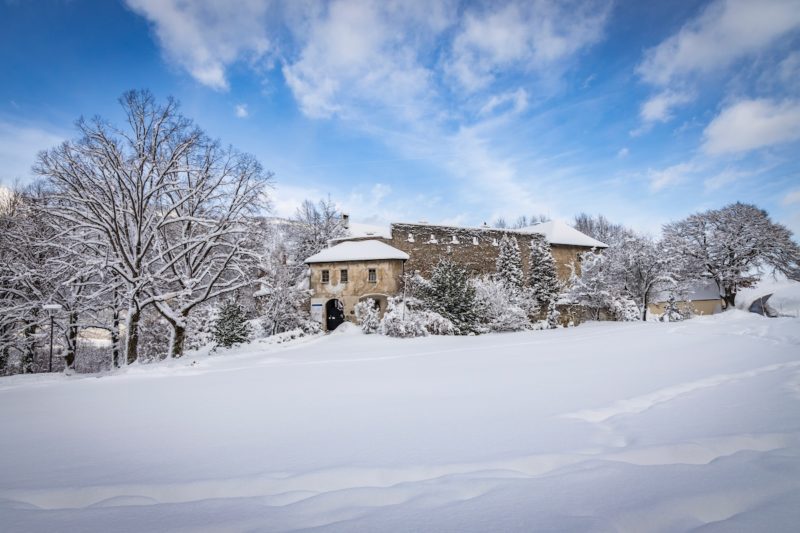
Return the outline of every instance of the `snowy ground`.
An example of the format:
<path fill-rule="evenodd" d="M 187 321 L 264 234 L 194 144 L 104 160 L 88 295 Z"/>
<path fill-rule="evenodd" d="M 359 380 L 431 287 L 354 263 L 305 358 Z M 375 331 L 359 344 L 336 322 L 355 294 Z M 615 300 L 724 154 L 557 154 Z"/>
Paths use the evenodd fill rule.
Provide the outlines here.
<path fill-rule="evenodd" d="M 390 339 L 351 331 L 285 345 L 253 345 L 226 355 L 192 357 L 164 365 L 130 368 L 116 375 L 99 377 L 19 376 L 0 380 L 0 528 L 4 531 L 282 531 L 304 529 L 319 531 L 796 531 L 800 518 L 800 318 L 769 319 L 738 311 L 678 323 L 593 323 L 572 329 L 463 338 Z"/>

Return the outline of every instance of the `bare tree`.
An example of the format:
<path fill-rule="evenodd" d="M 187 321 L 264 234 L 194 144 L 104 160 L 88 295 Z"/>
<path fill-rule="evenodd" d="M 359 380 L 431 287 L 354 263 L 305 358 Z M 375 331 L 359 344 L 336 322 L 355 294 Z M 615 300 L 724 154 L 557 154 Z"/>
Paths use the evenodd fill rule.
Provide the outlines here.
<path fill-rule="evenodd" d="M 305 259 L 325 248 L 332 239 L 346 236 L 348 232 L 343 223 L 341 214 L 332 200 L 329 198 L 320 200 L 316 203 L 306 199 L 298 209 L 289 228 L 288 237 L 293 258 L 298 264 L 302 265 Z"/>
<path fill-rule="evenodd" d="M 796 275 L 800 261 L 800 249 L 787 228 L 771 221 L 766 211 L 749 204 L 735 203 L 722 208 L 692 215 L 683 220 L 668 224 L 664 228 L 664 238 L 665 248 L 674 262 L 681 264 L 686 277 L 696 279 L 710 279 L 716 283 L 726 308 L 733 308 L 738 289 L 750 286 L 758 281 L 764 268 L 770 268 L 790 276 Z"/>
<path fill-rule="evenodd" d="M 610 222 L 605 216 L 601 215 L 594 216 L 584 213 L 580 213 L 574 217 L 574 222 L 573 226 L 578 230 L 591 237 L 612 246 L 618 241 L 622 239 L 631 232 L 622 225 Z"/>
<path fill-rule="evenodd" d="M 139 325 L 143 309 L 158 304 L 159 311 L 166 313 L 168 300 L 195 301 L 199 294 L 209 298 L 215 295 L 231 262 L 239 251 L 234 236 L 242 232 L 241 218 L 260 195 L 265 176 L 255 161 L 230 149 L 222 150 L 188 119 L 179 113 L 177 101 L 170 99 L 164 105 L 158 104 L 149 91 L 130 91 L 119 100 L 126 116 L 125 128 L 120 129 L 99 118 L 77 121 L 80 138 L 40 154 L 34 171 L 46 178 L 53 191 L 50 213 L 64 229 L 63 237 L 74 241 L 78 239 L 97 268 L 108 271 L 120 289 L 115 293 L 126 308 L 126 357 L 130 364 L 138 359 Z"/>
<path fill-rule="evenodd" d="M 206 143 L 200 153 L 190 154 L 179 174 L 181 181 L 167 193 L 173 215 L 159 226 L 156 242 L 156 261 L 147 262 L 148 272 L 154 281 L 146 290 L 158 310 L 172 328 L 169 351 L 171 357 L 180 357 L 183 352 L 189 313 L 202 303 L 253 284 L 257 274 L 258 256 L 253 249 L 251 237 L 259 231 L 254 216 L 266 209 L 264 188 L 271 175 L 264 173 L 259 163 L 252 157 L 229 148 L 221 149 L 217 143 Z"/>

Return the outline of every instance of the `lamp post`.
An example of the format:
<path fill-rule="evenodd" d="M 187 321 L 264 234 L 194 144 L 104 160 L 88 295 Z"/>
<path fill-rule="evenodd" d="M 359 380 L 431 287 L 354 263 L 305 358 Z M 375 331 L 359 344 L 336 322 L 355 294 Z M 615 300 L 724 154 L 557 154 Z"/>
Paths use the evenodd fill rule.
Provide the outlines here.
<path fill-rule="evenodd" d="M 50 316 L 50 340 L 49 361 L 48 372 L 52 372 L 53 348 L 54 317 L 54 313 L 62 309 L 62 306 L 59 304 L 45 304 L 42 308 L 48 312 Z"/>

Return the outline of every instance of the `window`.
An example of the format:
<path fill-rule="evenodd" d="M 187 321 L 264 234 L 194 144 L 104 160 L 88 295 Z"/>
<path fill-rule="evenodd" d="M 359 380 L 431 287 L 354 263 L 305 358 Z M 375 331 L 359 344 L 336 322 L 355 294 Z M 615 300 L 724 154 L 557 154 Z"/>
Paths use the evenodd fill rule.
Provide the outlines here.
<path fill-rule="evenodd" d="M 340 270 L 340 282 L 343 283 L 347 283 L 348 281 L 348 271 L 347 269 L 344 269 Z"/>
<path fill-rule="evenodd" d="M 322 270 L 321 275 L 321 282 L 325 284 L 329 283 L 330 281 L 330 274 L 329 270 Z"/>
<path fill-rule="evenodd" d="M 371 283 L 376 283 L 377 281 L 377 274 L 376 269 L 368 269 L 368 281 Z"/>

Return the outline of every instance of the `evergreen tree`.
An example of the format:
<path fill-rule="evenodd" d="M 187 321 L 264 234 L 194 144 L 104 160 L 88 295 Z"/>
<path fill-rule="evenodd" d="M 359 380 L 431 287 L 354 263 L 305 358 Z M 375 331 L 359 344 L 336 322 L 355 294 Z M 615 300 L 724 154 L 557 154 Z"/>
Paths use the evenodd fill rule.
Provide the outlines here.
<path fill-rule="evenodd" d="M 560 292 L 561 288 L 557 275 L 555 262 L 550 249 L 550 246 L 543 237 L 531 239 L 529 262 L 530 267 L 529 272 L 529 284 L 533 296 L 540 308 L 549 308 L 551 304 L 556 301 Z"/>
<path fill-rule="evenodd" d="M 521 288 L 523 284 L 523 274 L 521 258 L 519 246 L 516 238 L 504 235 L 500 241 L 499 246 L 499 251 L 496 263 L 497 278 L 512 287 Z"/>
<path fill-rule="evenodd" d="M 219 346 L 230 347 L 236 344 L 248 341 L 251 330 L 250 326 L 246 321 L 244 311 L 238 304 L 232 303 L 228 303 L 222 308 L 214 325 L 212 333 L 214 340 Z"/>
<path fill-rule="evenodd" d="M 456 329 L 455 333 L 463 335 L 475 332 L 477 322 L 475 289 L 469 279 L 467 271 L 448 259 L 442 259 L 433 270 L 430 281 L 424 288 L 424 301 L 431 309 L 450 321 Z"/>

